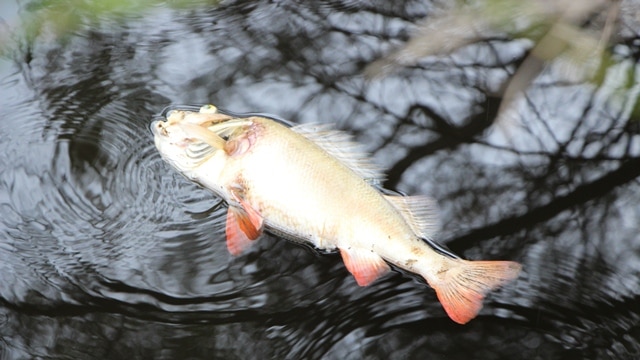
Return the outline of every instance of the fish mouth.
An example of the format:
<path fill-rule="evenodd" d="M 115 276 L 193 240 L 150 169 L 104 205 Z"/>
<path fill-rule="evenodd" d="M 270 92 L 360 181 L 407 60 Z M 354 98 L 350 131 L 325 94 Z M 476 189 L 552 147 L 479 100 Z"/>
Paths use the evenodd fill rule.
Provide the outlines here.
<path fill-rule="evenodd" d="M 217 149 L 223 149 L 226 145 L 227 140 L 232 133 L 243 127 L 252 123 L 248 118 L 261 115 L 252 113 L 246 114 L 231 114 L 212 105 L 197 106 L 189 105 L 169 105 L 158 114 L 153 117 L 149 127 L 156 140 L 169 137 L 176 137 L 171 134 L 175 132 L 176 136 L 184 135 L 185 139 L 202 141 Z"/>
<path fill-rule="evenodd" d="M 168 119 L 173 111 L 177 111 L 185 113 L 204 113 L 224 115 L 230 118 L 237 118 L 260 117 L 268 118 L 288 127 L 292 127 L 296 124 L 279 116 L 267 113 L 257 112 L 249 112 L 245 113 L 232 111 L 209 104 L 207 105 L 177 105 L 173 104 L 165 107 L 155 118 Z"/>
<path fill-rule="evenodd" d="M 160 113 L 153 116 L 149 125 L 149 129 L 154 136 L 161 135 L 167 136 L 166 130 L 164 127 L 166 124 L 169 117 L 173 111 L 188 112 L 192 112 L 196 113 L 201 112 L 202 106 L 190 105 L 169 105 L 164 108 Z"/>
<path fill-rule="evenodd" d="M 161 136 L 167 136 L 167 132 L 164 126 L 165 125 L 165 121 L 160 119 L 155 118 L 151 123 L 150 122 L 149 129 L 154 137 Z"/>
<path fill-rule="evenodd" d="M 173 146 L 185 149 L 191 145 L 197 143 L 203 143 L 215 150 L 220 150 L 226 147 L 227 138 L 220 133 L 228 131 L 225 120 L 228 120 L 229 116 L 217 114 L 217 109 L 213 105 L 200 107 L 198 113 L 190 111 L 178 110 L 174 108 L 163 111 L 164 115 L 156 117 L 150 124 L 150 130 L 154 137 L 157 147 L 166 140 Z M 197 151 L 196 156 L 204 152 Z"/>

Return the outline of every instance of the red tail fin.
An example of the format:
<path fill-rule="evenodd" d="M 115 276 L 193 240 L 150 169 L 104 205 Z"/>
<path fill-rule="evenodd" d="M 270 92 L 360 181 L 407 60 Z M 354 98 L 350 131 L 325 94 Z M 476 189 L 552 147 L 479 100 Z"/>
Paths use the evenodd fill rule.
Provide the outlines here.
<path fill-rule="evenodd" d="M 482 307 L 482 300 L 488 292 L 517 277 L 521 269 L 521 265 L 515 262 L 507 261 L 469 261 L 458 259 L 450 259 L 449 268 L 442 273 L 438 274 L 437 280 L 429 282 L 436 292 L 439 300 L 447 313 L 452 320 L 460 324 L 465 324 L 476 316 Z"/>

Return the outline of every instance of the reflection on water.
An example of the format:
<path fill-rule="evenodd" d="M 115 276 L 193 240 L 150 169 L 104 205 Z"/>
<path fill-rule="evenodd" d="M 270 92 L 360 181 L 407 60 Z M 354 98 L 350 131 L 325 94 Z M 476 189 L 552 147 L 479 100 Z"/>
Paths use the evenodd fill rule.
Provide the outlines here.
<path fill-rule="evenodd" d="M 638 179 L 640 172 L 640 149 L 637 123 L 623 102 L 610 100 L 611 88 L 564 82 L 553 73 L 543 74 L 519 109 L 520 121 L 505 134 L 493 122 L 499 99 L 492 96 L 496 79 L 505 79 L 520 55 L 504 60 L 498 53 L 524 54 L 523 43 L 485 43 L 476 55 L 463 51 L 458 57 L 484 55 L 483 61 L 472 64 L 454 57 L 432 61 L 367 84 L 361 74 L 364 65 L 405 38 L 413 20 L 429 15 L 429 7 L 410 2 L 352 13 L 359 4 L 292 5 L 257 2 L 200 10 L 158 9 L 140 18 L 78 30 L 62 43 L 39 39 L 16 50 L 14 65 L 2 69 L 0 113 L 0 358 L 272 358 L 387 359 L 598 358 L 637 358 L 640 353 L 640 259 Z M 353 132 L 390 171 L 388 185 L 411 194 L 427 192 L 439 200 L 445 227 L 439 238 L 467 258 L 504 258 L 524 262 L 523 276 L 489 298 L 480 316 L 464 327 L 448 320 L 431 289 L 409 274 L 394 273 L 366 288 L 358 288 L 336 255 L 318 253 L 267 235 L 247 254 L 233 259 L 226 251 L 223 223 L 226 210 L 216 197 L 184 179 L 160 160 L 147 127 L 152 117 L 170 103 L 214 103 L 232 110 L 268 112 L 299 122 L 332 122 Z M 620 63 L 610 69 L 611 76 L 629 64 L 620 48 Z M 635 103 L 631 92 L 623 101 Z"/>

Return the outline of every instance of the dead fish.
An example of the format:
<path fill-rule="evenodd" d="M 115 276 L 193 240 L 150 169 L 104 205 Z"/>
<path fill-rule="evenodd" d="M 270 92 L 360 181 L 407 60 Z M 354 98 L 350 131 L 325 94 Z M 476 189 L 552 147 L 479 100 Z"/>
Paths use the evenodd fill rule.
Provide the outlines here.
<path fill-rule="evenodd" d="M 389 263 L 407 271 L 421 275 L 434 290 L 446 312 L 453 321 L 463 324 L 475 317 L 482 307 L 482 300 L 488 292 L 517 277 L 521 269 L 520 264 L 510 261 L 467 261 L 439 248 L 431 241 L 438 227 L 436 202 L 427 196 L 400 196 L 387 194 L 378 187 L 384 175 L 345 133 L 323 125 L 298 125 L 289 127 L 273 119 L 256 115 L 241 116 L 222 112 L 212 105 L 205 105 L 197 111 L 176 109 L 168 112 L 165 119 L 152 123 L 155 144 L 163 159 L 188 178 L 211 190 L 227 202 L 226 235 L 227 247 L 231 254 L 239 255 L 255 241 L 265 229 L 293 241 L 308 243 L 319 249 L 339 250 L 346 267 L 360 286 L 366 286 L 389 271 Z"/>

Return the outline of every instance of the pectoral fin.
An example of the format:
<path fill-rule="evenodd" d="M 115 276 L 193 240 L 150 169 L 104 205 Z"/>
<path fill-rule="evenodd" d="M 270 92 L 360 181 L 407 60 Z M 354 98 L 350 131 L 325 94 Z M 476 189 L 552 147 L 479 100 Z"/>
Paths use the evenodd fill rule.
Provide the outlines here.
<path fill-rule="evenodd" d="M 216 149 L 222 149 L 225 147 L 226 141 L 214 132 L 209 130 L 204 127 L 189 123 L 180 123 L 179 125 L 182 130 L 190 137 L 196 139 L 203 142 Z"/>
<path fill-rule="evenodd" d="M 257 211 L 244 201 L 240 201 L 241 208 L 230 206 L 227 215 L 226 227 L 227 247 L 230 253 L 235 256 L 239 255 L 251 245 L 252 241 L 256 240 L 261 235 L 263 228 L 263 219 Z"/>
<path fill-rule="evenodd" d="M 344 248 L 340 248 L 340 252 L 346 267 L 350 273 L 354 276 L 359 286 L 367 286 L 378 278 L 386 273 L 390 270 L 389 266 L 378 254 L 366 249 Z"/>

